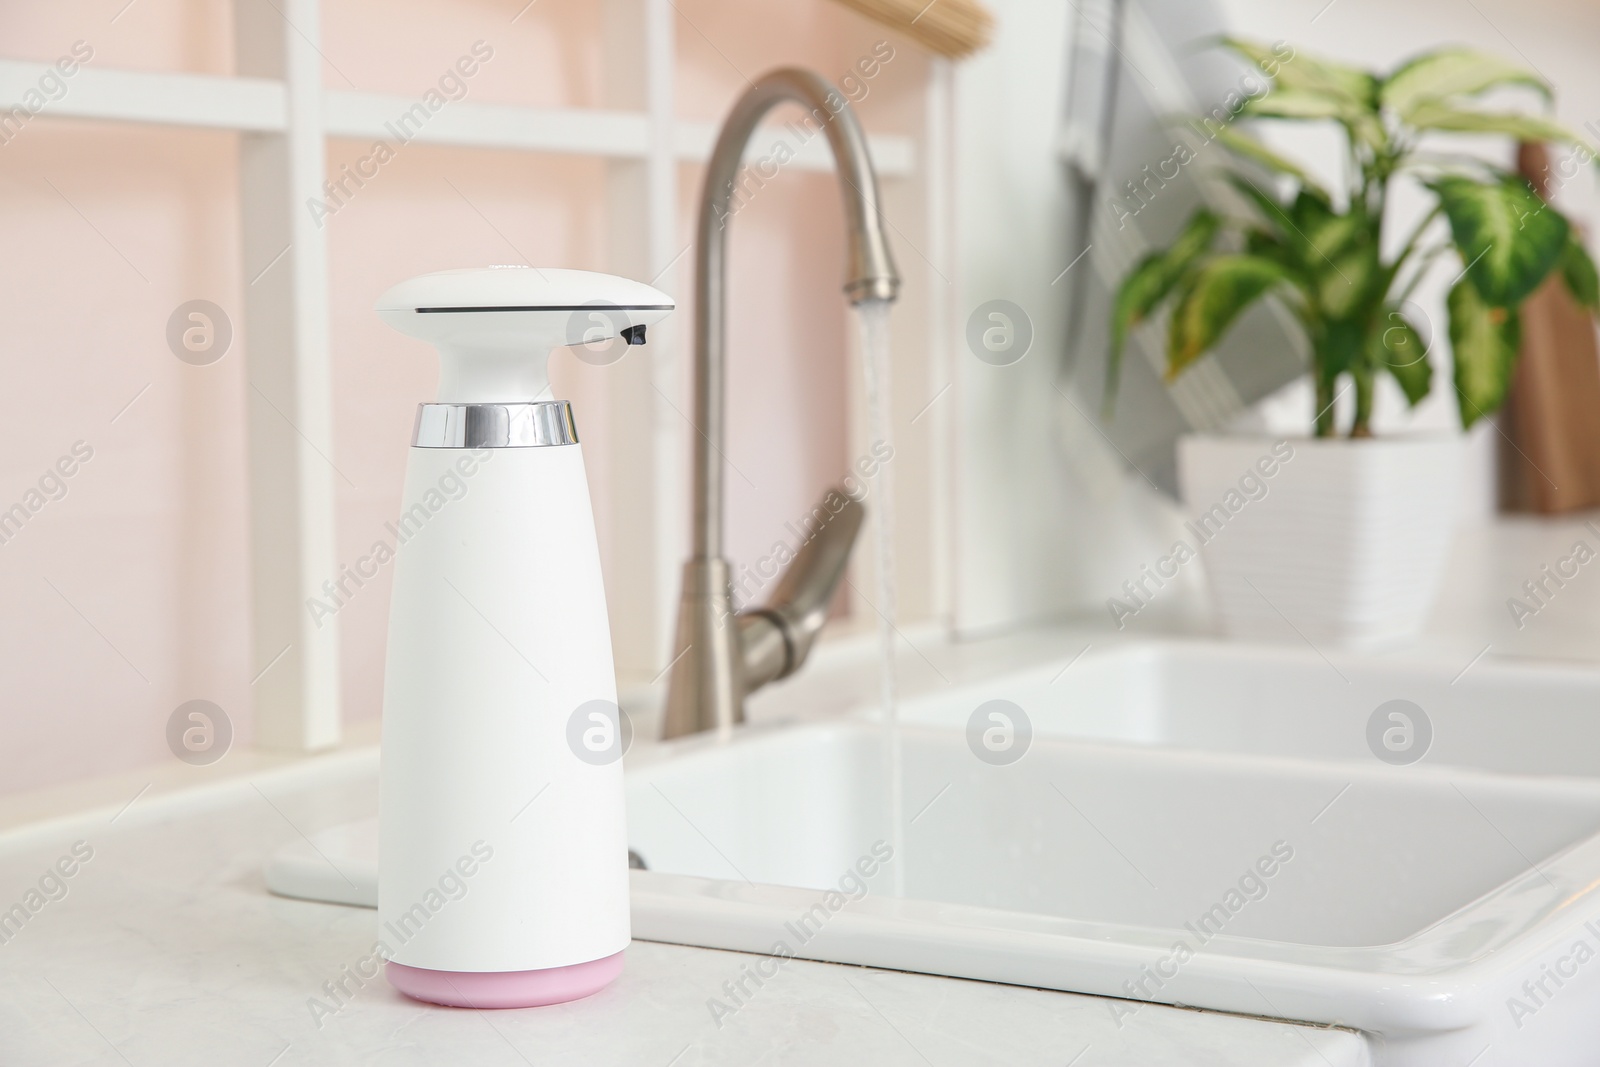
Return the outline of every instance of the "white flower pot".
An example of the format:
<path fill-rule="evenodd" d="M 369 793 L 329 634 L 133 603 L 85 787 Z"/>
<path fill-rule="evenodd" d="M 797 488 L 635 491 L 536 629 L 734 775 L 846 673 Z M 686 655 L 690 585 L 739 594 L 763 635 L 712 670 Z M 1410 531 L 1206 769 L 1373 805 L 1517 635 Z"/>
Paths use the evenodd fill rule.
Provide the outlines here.
<path fill-rule="evenodd" d="M 1204 562 L 1219 623 L 1228 635 L 1349 648 L 1369 648 L 1405 642 L 1419 632 L 1441 581 L 1460 509 L 1465 460 L 1464 439 L 1457 435 L 1412 436 L 1366 439 L 1283 439 L 1195 435 L 1180 441 L 1177 470 L 1186 513 L 1185 538 Z"/>

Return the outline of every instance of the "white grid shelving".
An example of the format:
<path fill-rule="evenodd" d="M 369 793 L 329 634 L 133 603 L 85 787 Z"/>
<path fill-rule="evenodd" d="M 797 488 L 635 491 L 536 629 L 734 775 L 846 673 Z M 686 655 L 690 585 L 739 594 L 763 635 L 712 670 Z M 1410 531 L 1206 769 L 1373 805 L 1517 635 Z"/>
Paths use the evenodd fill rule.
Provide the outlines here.
<path fill-rule="evenodd" d="M 259 746 L 304 751 L 334 745 L 341 735 L 337 620 L 313 626 L 303 603 L 324 577 L 335 573 L 335 479 L 325 457 L 333 454 L 326 239 L 303 206 L 324 194 L 326 139 L 387 140 L 385 124 L 417 102 L 399 95 L 326 89 L 319 46 L 320 0 L 234 0 L 236 77 L 81 67 L 66 93 L 38 116 L 240 132 L 240 196 L 247 373 L 252 389 L 249 418 L 253 662 L 277 661 L 255 690 L 255 734 Z M 459 100 L 433 115 L 413 138 L 420 143 L 596 157 L 606 160 L 613 239 L 608 270 L 653 279 L 679 259 L 677 164 L 705 160 L 717 132 L 711 123 L 678 121 L 673 112 L 674 16 L 670 0 L 603 0 L 612 70 L 605 109 L 543 108 Z M 677 373 L 671 337 L 652 342 L 656 357 L 631 371 L 642 379 L 608 399 L 614 423 L 646 428 L 629 441 L 614 490 L 648 497 L 616 553 L 633 572 L 607 578 L 650 590 L 654 608 L 618 625 L 618 655 L 646 661 L 658 656 L 678 577 L 688 499 L 679 415 L 662 409 Z M 904 136 L 872 136 L 870 145 L 882 179 L 906 178 L 916 170 L 914 141 Z M 49 64 L 0 59 L 0 101 L 17 101 L 44 76 Z M 805 170 L 832 168 L 823 138 L 804 145 L 793 164 Z M 772 138 L 757 134 L 751 152 L 765 152 Z"/>

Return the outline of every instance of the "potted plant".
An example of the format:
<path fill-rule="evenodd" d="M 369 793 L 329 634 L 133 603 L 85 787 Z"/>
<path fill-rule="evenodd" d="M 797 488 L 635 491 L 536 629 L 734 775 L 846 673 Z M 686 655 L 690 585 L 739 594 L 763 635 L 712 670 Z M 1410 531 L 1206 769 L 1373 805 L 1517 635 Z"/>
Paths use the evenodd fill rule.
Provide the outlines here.
<path fill-rule="evenodd" d="M 1288 62 L 1265 46 L 1230 38 L 1223 43 L 1259 68 L 1273 87 L 1231 108 L 1231 118 L 1329 124 L 1347 143 L 1347 182 L 1336 192 L 1231 123 L 1208 123 L 1207 134 L 1234 153 L 1226 178 L 1240 198 L 1237 211 L 1197 210 L 1170 246 L 1144 257 L 1123 280 L 1113 303 L 1106 404 L 1114 402 L 1119 361 L 1129 332 L 1166 306 L 1166 374 L 1170 381 L 1217 345 L 1241 314 L 1260 300 L 1277 300 L 1288 310 L 1308 340 L 1315 391 L 1314 437 L 1282 444 L 1227 436 L 1191 436 L 1179 444 L 1179 475 L 1196 550 L 1203 547 L 1216 604 L 1227 631 L 1364 646 L 1404 638 L 1419 629 L 1440 579 L 1453 528 L 1463 457 L 1459 434 L 1372 437 L 1374 384 L 1388 374 L 1413 406 L 1433 388 L 1433 367 L 1407 301 L 1422 278 L 1443 257 L 1459 272 L 1446 301 L 1457 404 L 1464 429 L 1500 408 L 1520 346 L 1519 306 L 1554 271 L 1590 310 L 1600 306 L 1596 270 L 1571 223 L 1517 175 L 1484 160 L 1437 152 L 1436 134 L 1492 135 L 1569 145 L 1584 164 L 1595 157 L 1580 139 L 1541 115 L 1484 108 L 1478 98 L 1492 89 L 1519 85 L 1552 97 L 1543 79 L 1492 56 L 1456 48 L 1424 53 L 1382 76 L 1297 53 Z M 1392 190 L 1401 176 L 1416 179 L 1432 198 L 1431 211 L 1402 230 L 1393 216 Z M 1343 393 L 1352 392 L 1348 425 L 1335 426 Z"/>

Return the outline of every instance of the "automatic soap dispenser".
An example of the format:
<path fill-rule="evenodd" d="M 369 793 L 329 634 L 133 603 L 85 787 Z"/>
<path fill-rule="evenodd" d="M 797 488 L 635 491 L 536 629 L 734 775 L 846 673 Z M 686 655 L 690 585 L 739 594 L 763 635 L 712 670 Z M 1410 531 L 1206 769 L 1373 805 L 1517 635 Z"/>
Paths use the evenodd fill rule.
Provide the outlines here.
<path fill-rule="evenodd" d="M 380 936 L 390 950 L 386 977 L 401 992 L 430 1002 L 471 1007 L 518 1007 L 572 1000 L 595 992 L 619 975 L 630 934 L 621 726 L 600 562 L 582 455 L 570 404 L 550 398 L 546 363 L 552 348 L 609 340 L 635 344 L 674 307 L 671 298 L 642 283 L 586 271 L 514 267 L 449 271 L 416 277 L 392 288 L 377 303 L 378 316 L 394 328 L 437 345 L 442 369 L 437 402 L 419 405 L 405 479 L 389 626 L 382 731 L 379 905 Z"/>

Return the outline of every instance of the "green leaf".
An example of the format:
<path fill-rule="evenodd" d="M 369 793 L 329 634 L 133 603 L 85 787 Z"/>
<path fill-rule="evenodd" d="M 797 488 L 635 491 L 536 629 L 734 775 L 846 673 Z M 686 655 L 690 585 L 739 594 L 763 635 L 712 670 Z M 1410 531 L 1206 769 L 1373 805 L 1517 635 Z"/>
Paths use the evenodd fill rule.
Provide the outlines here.
<path fill-rule="evenodd" d="M 1541 282 L 1562 257 L 1568 241 L 1569 224 L 1559 212 L 1551 208 L 1520 177 L 1508 176 L 1495 183 L 1484 183 L 1460 176 L 1445 176 L 1428 184 L 1438 196 L 1448 219 L 1455 244 L 1472 282 L 1490 305 L 1511 308 L 1521 303 Z"/>
<path fill-rule="evenodd" d="M 1279 89 L 1267 95 L 1248 100 L 1240 112 L 1241 116 L 1313 121 L 1318 120 L 1338 121 L 1348 129 L 1352 137 L 1377 149 L 1387 144 L 1387 138 L 1381 123 L 1374 112 L 1342 95 L 1295 89 Z"/>
<path fill-rule="evenodd" d="M 1321 310 L 1334 318 L 1351 312 L 1372 286 L 1378 266 L 1368 247 L 1365 216 L 1336 213 L 1320 192 L 1302 189 L 1288 208 L 1280 204 L 1243 175 L 1229 175 L 1233 185 L 1255 204 L 1270 230 L 1251 241 L 1247 235 L 1246 250 L 1287 267 L 1292 280 L 1314 295 Z"/>
<path fill-rule="evenodd" d="M 1571 231 L 1560 265 L 1564 280 L 1573 297 L 1584 307 L 1592 311 L 1600 310 L 1600 277 L 1597 273 L 1595 264 L 1579 239 L 1576 231 Z"/>
<path fill-rule="evenodd" d="M 1224 37 L 1221 43 L 1255 63 L 1282 89 L 1303 90 L 1339 96 L 1354 104 L 1369 108 L 1376 103 L 1378 82 L 1367 72 L 1319 57 L 1314 57 L 1284 45 L 1275 48 L 1243 39 Z"/>
<path fill-rule="evenodd" d="M 1244 231 L 1245 251 L 1251 255 L 1271 260 L 1287 268 L 1298 268 L 1298 262 L 1278 235 L 1263 229 L 1252 227 Z"/>
<path fill-rule="evenodd" d="M 1367 248 L 1355 248 L 1324 263 L 1318 273 L 1318 306 L 1328 315 L 1335 318 L 1350 316 L 1359 310 L 1367 294 L 1371 290 L 1379 268 L 1376 256 Z"/>
<path fill-rule="evenodd" d="M 1288 208 L 1281 204 L 1247 176 L 1233 171 L 1225 175 L 1228 182 L 1255 206 L 1262 220 L 1285 241 L 1292 243 L 1297 237 L 1293 220 Z"/>
<path fill-rule="evenodd" d="M 1380 268 L 1365 214 L 1352 211 L 1337 215 L 1327 203 L 1302 195 L 1296 200 L 1293 210 L 1294 221 L 1303 239 L 1305 270 L 1315 281 L 1318 304 L 1322 312 L 1333 318 L 1342 318 L 1356 313 L 1374 286 Z"/>
<path fill-rule="evenodd" d="M 1480 134 L 1501 134 L 1525 141 L 1562 143 L 1579 145 L 1594 151 L 1582 138 L 1554 121 L 1535 115 L 1506 112 L 1489 112 L 1455 107 L 1445 102 L 1430 99 L 1418 102 L 1404 120 L 1417 129 Z"/>
<path fill-rule="evenodd" d="M 1381 85 L 1379 99 L 1384 106 L 1392 108 L 1409 121 L 1409 111 L 1423 102 L 1450 97 L 1477 95 L 1492 88 L 1508 85 L 1524 85 L 1536 89 L 1549 101 L 1552 97 L 1551 88 L 1542 78 L 1495 55 L 1462 48 L 1445 48 L 1414 57 L 1392 73 Z"/>
<path fill-rule="evenodd" d="M 1214 138 L 1226 148 L 1240 156 L 1255 162 L 1275 172 L 1292 176 L 1304 187 L 1315 191 L 1325 199 L 1329 195 L 1300 166 L 1267 148 L 1258 141 L 1229 127 L 1223 127 L 1215 131 Z"/>
<path fill-rule="evenodd" d="M 1325 93 L 1288 89 L 1278 89 L 1268 94 L 1248 101 L 1242 109 L 1242 114 L 1263 117 L 1317 120 L 1322 119 L 1339 121 L 1346 117 L 1351 111 L 1349 102 Z"/>
<path fill-rule="evenodd" d="M 1291 202 L 1291 216 L 1296 226 L 1305 229 L 1320 228 L 1335 219 L 1342 217 L 1337 214 L 1328 198 L 1301 191 Z"/>
<path fill-rule="evenodd" d="M 1352 214 L 1334 214 L 1328 207 L 1309 200 L 1297 200 L 1293 214 L 1297 225 L 1304 235 L 1314 266 L 1327 266 L 1328 262 L 1350 248 L 1366 236 L 1366 218 Z"/>
<path fill-rule="evenodd" d="M 1480 418 L 1494 413 L 1504 401 L 1516 362 L 1520 343 L 1520 319 L 1515 311 L 1487 304 L 1470 279 L 1463 279 L 1454 286 L 1448 296 L 1449 328 L 1455 367 L 1455 384 L 1463 427 L 1470 427 Z"/>
<path fill-rule="evenodd" d="M 1209 210 L 1201 209 L 1192 216 L 1185 228 L 1169 248 L 1146 255 L 1123 280 L 1115 296 L 1112 309 L 1111 342 L 1105 388 L 1104 403 L 1108 411 L 1114 402 L 1120 379 L 1121 361 L 1128 334 L 1161 303 L 1200 257 L 1208 250 L 1220 227 L 1220 219 Z"/>
<path fill-rule="evenodd" d="M 1362 352 L 1367 333 L 1364 324 L 1355 319 L 1340 319 L 1324 318 L 1319 325 L 1319 336 L 1315 339 L 1313 356 L 1317 372 L 1321 380 L 1334 383 L 1340 375 L 1350 370 Z"/>
<path fill-rule="evenodd" d="M 1390 309 L 1372 336 L 1372 363 L 1387 369 L 1400 386 L 1409 404 L 1414 406 L 1427 396 L 1431 388 L 1433 368 L 1428 358 L 1427 347 L 1419 334 L 1399 310 Z"/>
<path fill-rule="evenodd" d="M 1259 117 L 1309 120 L 1318 119 L 1335 120 L 1345 125 L 1353 137 L 1377 150 L 1387 146 L 1387 136 L 1377 114 L 1378 82 L 1370 73 L 1282 46 L 1275 48 L 1240 39 L 1223 37 L 1220 43 L 1249 59 L 1273 79 L 1276 88 L 1270 95 L 1249 99 L 1241 112 Z"/>
<path fill-rule="evenodd" d="M 1212 257 L 1186 278 L 1169 326 L 1167 377 L 1170 381 L 1216 344 L 1236 319 L 1252 304 L 1289 278 L 1284 268 L 1271 260 L 1244 254 L 1229 254 Z"/>

